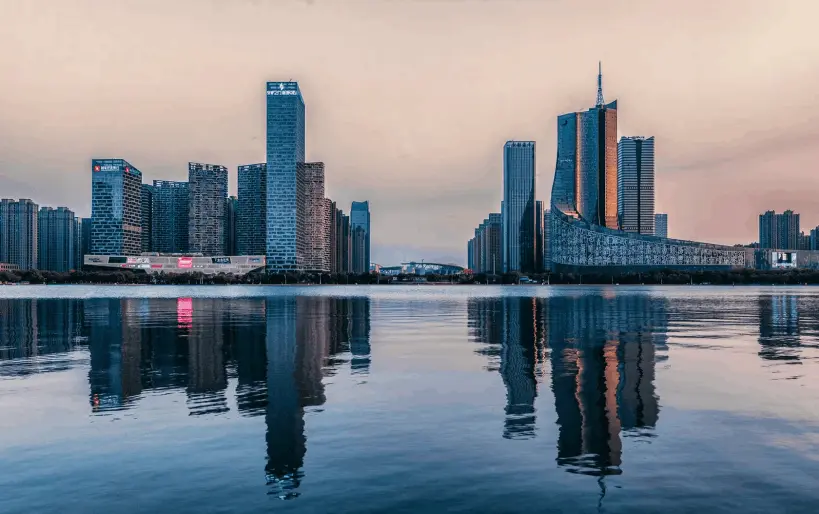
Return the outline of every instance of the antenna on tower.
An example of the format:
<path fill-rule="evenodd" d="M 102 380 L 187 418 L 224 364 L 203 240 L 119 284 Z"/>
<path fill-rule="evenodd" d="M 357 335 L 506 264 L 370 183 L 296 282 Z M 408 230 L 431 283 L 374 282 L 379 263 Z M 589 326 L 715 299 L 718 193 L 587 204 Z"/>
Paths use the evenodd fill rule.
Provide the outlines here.
<path fill-rule="evenodd" d="M 602 65 L 600 60 L 599 62 L 599 66 L 597 83 L 598 85 L 597 94 L 596 107 L 602 107 L 605 103 L 602 91 Z"/>

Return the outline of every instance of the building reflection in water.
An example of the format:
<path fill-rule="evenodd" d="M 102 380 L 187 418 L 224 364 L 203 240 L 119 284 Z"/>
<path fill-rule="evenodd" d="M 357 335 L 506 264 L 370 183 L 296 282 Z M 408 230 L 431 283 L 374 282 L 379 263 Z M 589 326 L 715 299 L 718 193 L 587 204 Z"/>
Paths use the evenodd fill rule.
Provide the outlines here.
<path fill-rule="evenodd" d="M 583 295 L 575 297 L 471 299 L 467 305 L 471 335 L 482 346 L 477 350 L 488 357 L 488 371 L 500 371 L 507 393 L 503 436 L 510 439 L 532 437 L 535 433 L 535 402 L 544 354 L 548 352 L 558 428 L 557 463 L 571 472 L 598 476 L 621 473 L 623 436 L 650 437 L 659 417 L 659 406 L 654 384 L 655 363 L 666 358 L 668 315 L 666 300 L 649 296 L 648 295 Z"/>
<path fill-rule="evenodd" d="M 285 297 L 264 299 L 196 299 L 0 300 L 0 374 L 21 374 L 71 368 L 67 353 L 87 343 L 90 356 L 89 384 L 91 412 L 101 415 L 133 408 L 150 392 L 170 390 L 184 392 L 189 415 L 208 416 L 229 413 L 228 382 L 235 379 L 235 404 L 239 414 L 246 417 L 265 416 L 267 461 L 264 470 L 269 492 L 282 498 L 295 497 L 302 477 L 306 450 L 305 413 L 325 404 L 324 379 L 346 369 L 354 376 L 367 376 L 370 368 L 370 300 L 366 298 Z M 50 368 L 43 360 L 52 355 Z"/>
<path fill-rule="evenodd" d="M 759 342 L 760 346 L 759 355 L 762 359 L 769 361 L 779 361 L 790 364 L 801 364 L 799 355 L 800 349 L 800 311 L 798 303 L 800 298 L 794 295 L 775 295 L 758 297 L 759 323 Z M 802 311 L 809 312 L 808 308 Z"/>

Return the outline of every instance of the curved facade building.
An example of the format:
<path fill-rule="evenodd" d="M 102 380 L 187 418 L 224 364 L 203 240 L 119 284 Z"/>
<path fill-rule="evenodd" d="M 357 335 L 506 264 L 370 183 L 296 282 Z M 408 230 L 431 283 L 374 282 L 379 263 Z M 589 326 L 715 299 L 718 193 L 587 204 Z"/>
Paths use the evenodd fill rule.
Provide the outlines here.
<path fill-rule="evenodd" d="M 557 137 L 557 159 L 551 200 L 549 258 L 553 271 L 579 271 L 597 268 L 632 270 L 669 269 L 712 269 L 746 267 L 746 250 L 741 248 L 670 239 L 619 230 L 617 215 L 618 181 L 617 168 L 617 101 L 605 104 L 602 97 L 601 78 L 598 77 L 598 104 L 587 111 L 558 116 Z"/>

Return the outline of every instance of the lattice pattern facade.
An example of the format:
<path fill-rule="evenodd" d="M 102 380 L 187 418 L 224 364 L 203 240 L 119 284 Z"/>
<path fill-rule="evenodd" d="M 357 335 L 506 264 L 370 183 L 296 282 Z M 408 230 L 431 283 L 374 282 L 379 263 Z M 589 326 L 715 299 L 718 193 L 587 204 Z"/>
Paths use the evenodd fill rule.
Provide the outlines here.
<path fill-rule="evenodd" d="M 551 213 L 550 254 L 553 269 L 557 271 L 575 268 L 605 268 L 620 267 L 632 269 L 680 269 L 733 268 L 746 266 L 746 253 L 744 248 L 731 247 L 622 232 L 591 224 L 568 216 L 553 208 Z"/>

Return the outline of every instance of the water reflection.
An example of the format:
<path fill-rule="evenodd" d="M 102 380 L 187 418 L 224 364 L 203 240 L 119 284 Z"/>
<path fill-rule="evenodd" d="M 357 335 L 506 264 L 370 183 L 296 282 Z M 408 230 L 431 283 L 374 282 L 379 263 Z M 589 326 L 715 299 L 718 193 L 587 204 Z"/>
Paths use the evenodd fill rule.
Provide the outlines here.
<path fill-rule="evenodd" d="M 557 463 L 571 472 L 593 475 L 619 474 L 622 461 L 622 436 L 651 437 L 659 415 L 659 403 L 654 384 L 655 362 L 666 358 L 668 315 L 665 299 L 634 295 L 622 296 L 583 295 L 575 297 L 472 299 L 467 303 L 471 336 L 481 345 L 477 351 L 488 357 L 488 371 L 499 371 L 507 392 L 503 437 L 511 439 L 534 437 L 536 420 L 535 402 L 545 354 L 551 366 L 551 383 L 558 423 Z"/>
<path fill-rule="evenodd" d="M 784 361 L 791 364 L 801 364 L 799 355 L 800 339 L 800 322 L 799 297 L 792 295 L 776 295 L 774 296 L 762 296 L 758 298 L 759 320 L 759 340 L 760 348 L 759 355 L 762 359 L 772 361 Z"/>

